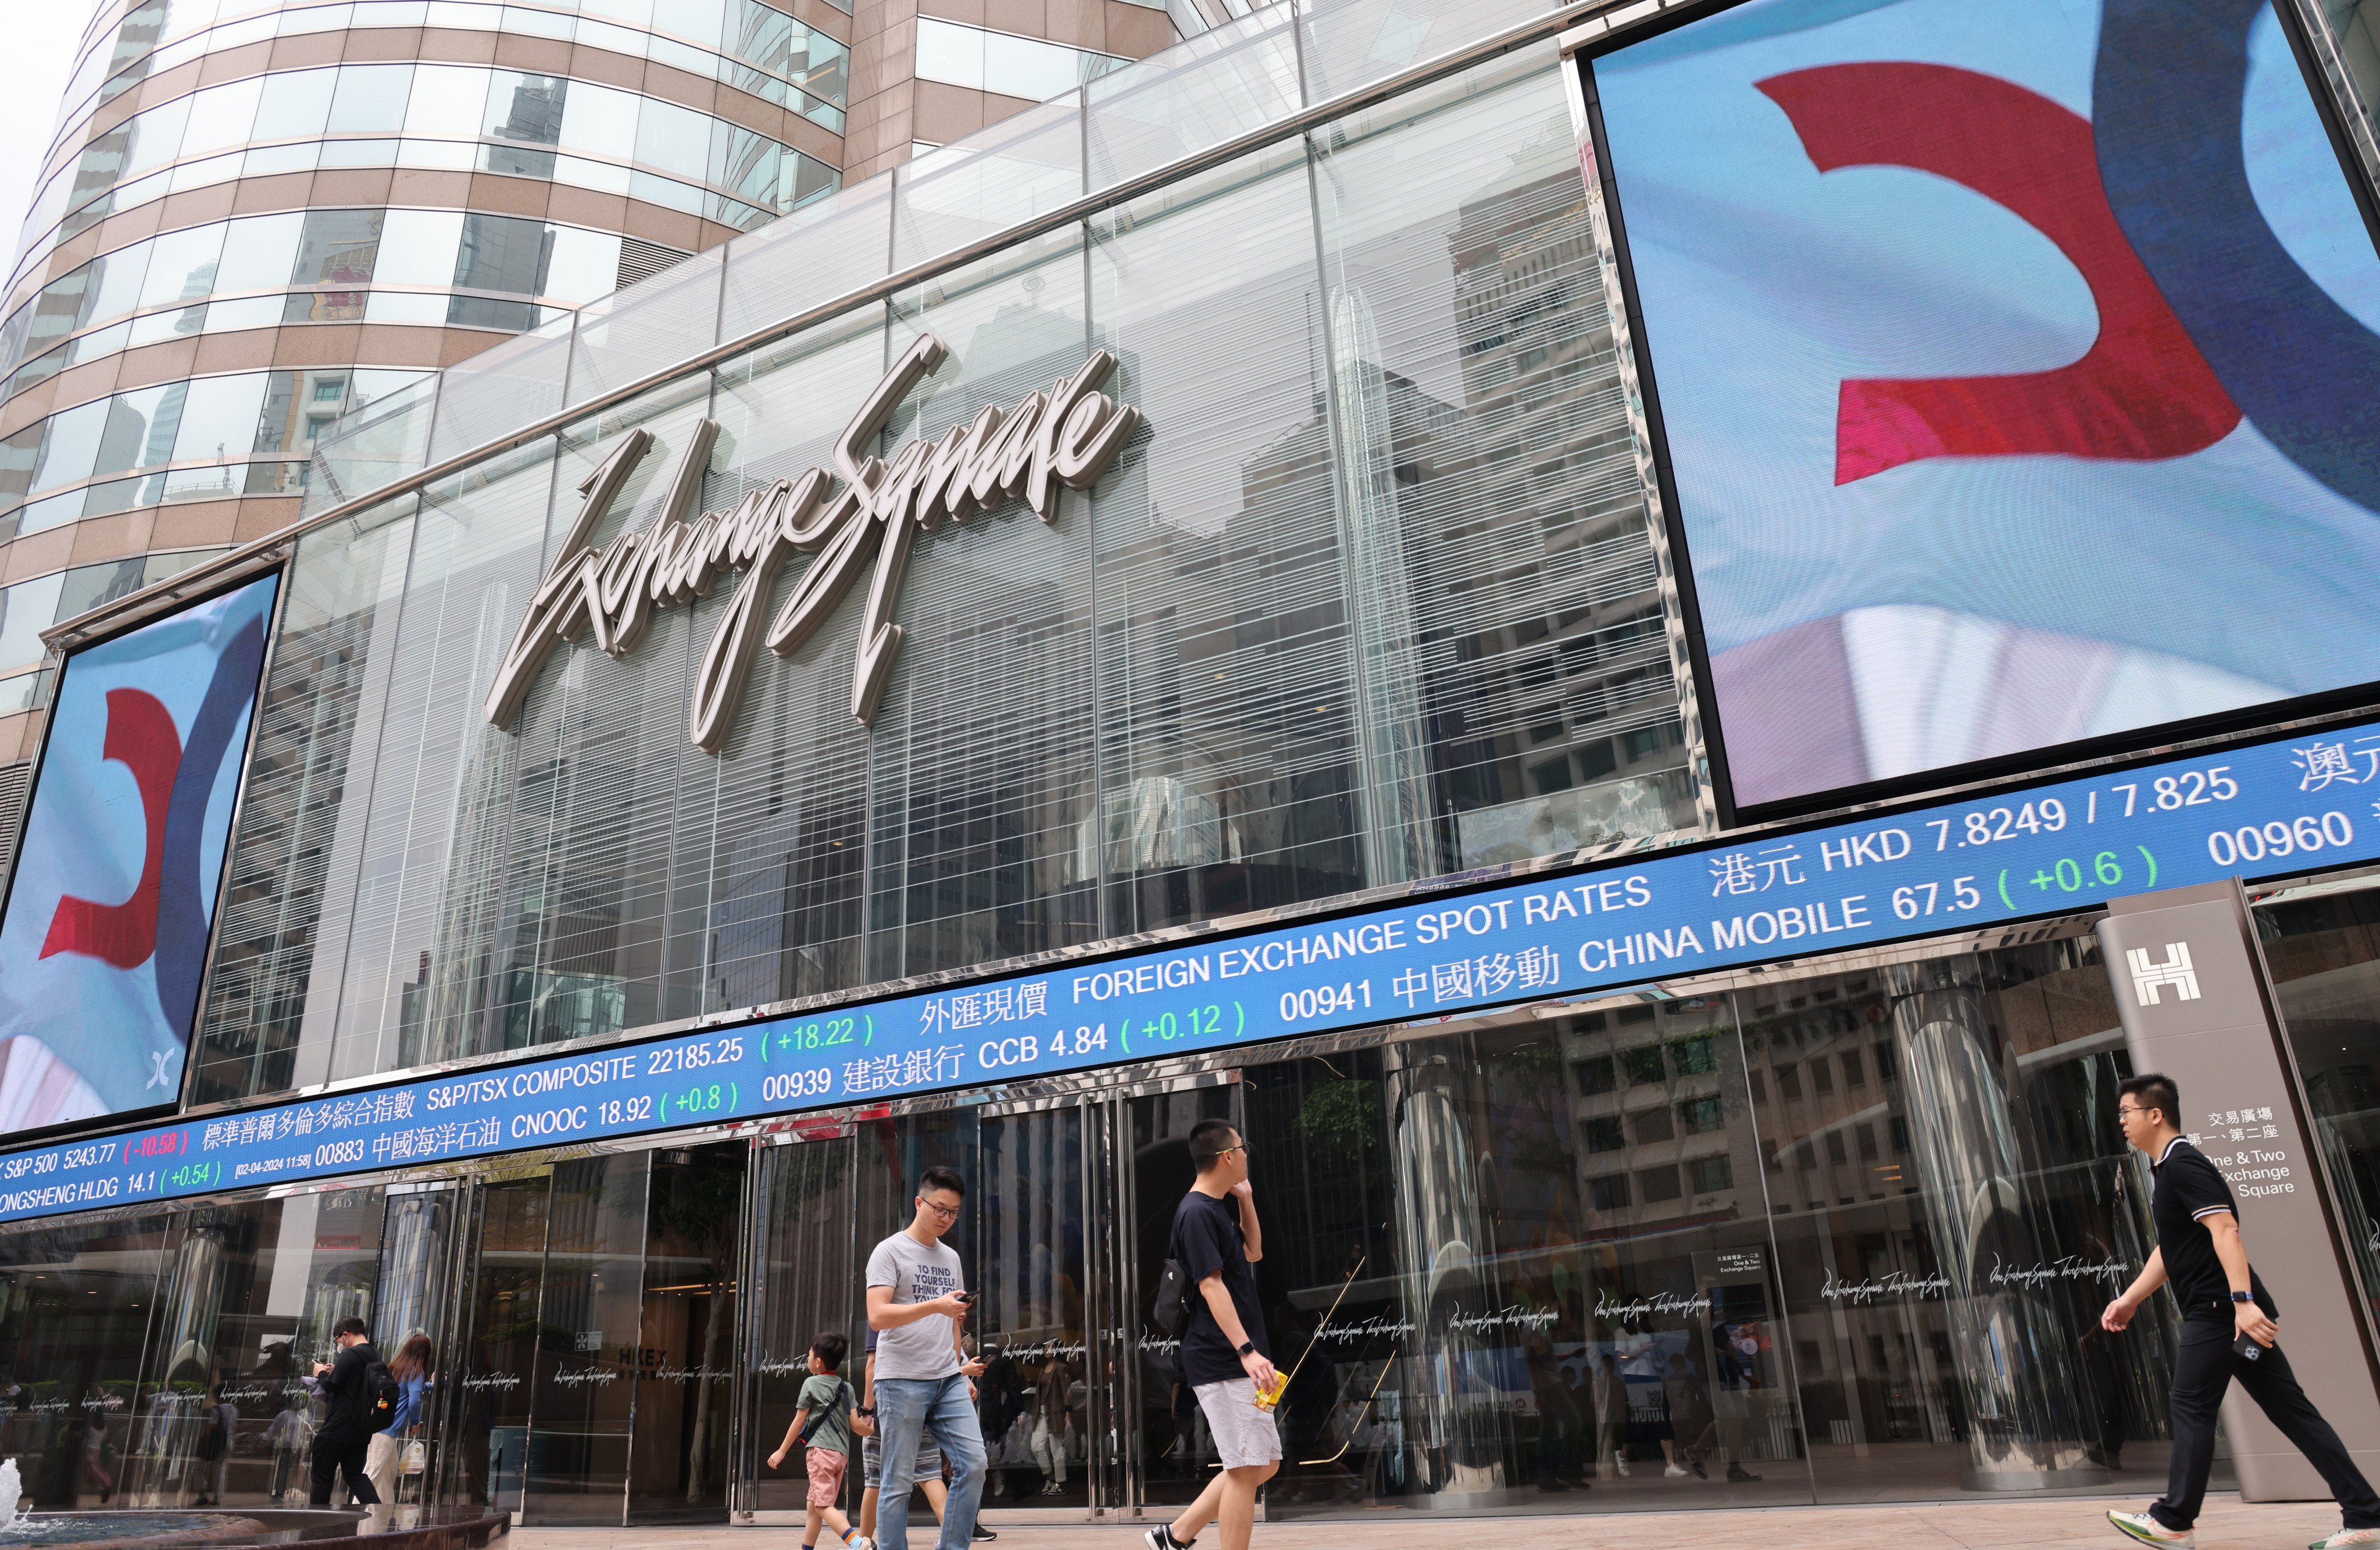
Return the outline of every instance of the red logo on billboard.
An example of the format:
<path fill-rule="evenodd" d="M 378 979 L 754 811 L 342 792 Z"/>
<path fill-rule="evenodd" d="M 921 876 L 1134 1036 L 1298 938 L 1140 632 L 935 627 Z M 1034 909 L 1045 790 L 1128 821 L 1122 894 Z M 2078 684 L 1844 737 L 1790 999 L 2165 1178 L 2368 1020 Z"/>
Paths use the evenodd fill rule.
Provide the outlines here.
<path fill-rule="evenodd" d="M 1982 194 L 2033 225 L 2058 247 L 2088 285 L 2099 314 L 2098 336 L 2080 360 L 2048 371 L 1957 378 L 1843 381 L 1839 393 L 1836 480 L 1839 486 L 1925 457 L 2056 454 L 2099 459 L 2154 461 L 2199 452 L 2230 433 L 2241 416 L 2118 224 L 2103 185 L 2090 123 L 2052 100 L 1997 77 L 1946 66 L 1888 61 L 1821 67 L 1774 76 L 1756 84 L 1785 111 L 1817 170 L 1887 164 L 1932 173 Z"/>
<path fill-rule="evenodd" d="M 120 688 L 107 692 L 108 721 L 102 753 L 106 760 L 123 763 L 131 773 L 140 795 L 145 823 L 145 854 L 140 878 L 128 900 L 109 905 L 69 895 L 61 898 L 39 956 L 68 951 L 96 957 L 119 969 L 130 970 L 150 960 L 155 950 L 167 815 L 184 749 L 172 716 L 156 697 L 139 689 Z"/>

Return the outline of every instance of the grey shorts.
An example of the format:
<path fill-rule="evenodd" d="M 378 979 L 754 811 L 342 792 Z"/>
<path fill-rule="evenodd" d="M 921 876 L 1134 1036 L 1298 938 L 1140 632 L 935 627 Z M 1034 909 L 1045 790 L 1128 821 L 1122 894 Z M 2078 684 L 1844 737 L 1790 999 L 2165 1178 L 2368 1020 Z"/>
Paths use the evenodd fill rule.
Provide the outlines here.
<path fill-rule="evenodd" d="M 1253 1379 L 1242 1378 L 1196 1386 L 1195 1392 L 1222 1465 L 1227 1470 L 1277 1461 L 1282 1454 L 1275 1414 L 1255 1404 L 1256 1390 Z"/>
<path fill-rule="evenodd" d="M 932 1431 L 929 1425 L 922 1431 L 915 1462 L 912 1483 L 941 1480 L 943 1472 L 943 1460 Z M 881 1458 L 880 1438 L 875 1435 L 862 1437 L 862 1467 L 864 1489 L 880 1489 Z"/>

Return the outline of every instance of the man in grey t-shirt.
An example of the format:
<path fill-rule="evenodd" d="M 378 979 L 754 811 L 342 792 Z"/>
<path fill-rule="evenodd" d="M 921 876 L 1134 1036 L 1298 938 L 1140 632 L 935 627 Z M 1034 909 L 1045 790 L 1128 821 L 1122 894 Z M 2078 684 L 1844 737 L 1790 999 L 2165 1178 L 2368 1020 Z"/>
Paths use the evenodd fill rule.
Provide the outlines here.
<path fill-rule="evenodd" d="M 867 1266 L 867 1306 L 869 1327 L 877 1332 L 875 1401 L 883 1480 L 910 1479 L 921 1435 L 929 1423 L 953 1471 L 938 1550 L 968 1550 L 988 1462 L 969 1379 L 983 1369 L 965 1354 L 961 1335 L 972 1295 L 965 1291 L 960 1257 L 941 1241 L 955 1223 L 964 1199 L 964 1181 L 954 1170 L 936 1165 L 921 1175 L 912 1224 L 876 1245 Z M 879 1504 L 877 1544 L 883 1550 L 905 1550 L 910 1492 L 887 1490 Z"/>

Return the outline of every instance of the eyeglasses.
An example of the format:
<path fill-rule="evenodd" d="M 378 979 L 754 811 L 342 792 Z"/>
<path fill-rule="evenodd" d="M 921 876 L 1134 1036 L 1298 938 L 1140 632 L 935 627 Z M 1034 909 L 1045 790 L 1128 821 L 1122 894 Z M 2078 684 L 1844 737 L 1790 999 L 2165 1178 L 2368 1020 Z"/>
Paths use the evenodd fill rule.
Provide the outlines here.
<path fill-rule="evenodd" d="M 1252 1156 L 1252 1152 L 1245 1144 L 1224 1148 L 1216 1155 L 1220 1157 L 1234 1151 L 1241 1153 L 1245 1156 Z"/>
<path fill-rule="evenodd" d="M 2129 1116 L 2143 1116 L 2155 1111 L 2138 1107 L 2130 1107 L 2119 1105 L 2116 1111 L 2119 1119 Z"/>
<path fill-rule="evenodd" d="M 953 1221 L 960 1213 L 960 1207 L 941 1205 L 918 1196 L 917 1204 L 931 1213 L 939 1219 L 946 1222 Z"/>

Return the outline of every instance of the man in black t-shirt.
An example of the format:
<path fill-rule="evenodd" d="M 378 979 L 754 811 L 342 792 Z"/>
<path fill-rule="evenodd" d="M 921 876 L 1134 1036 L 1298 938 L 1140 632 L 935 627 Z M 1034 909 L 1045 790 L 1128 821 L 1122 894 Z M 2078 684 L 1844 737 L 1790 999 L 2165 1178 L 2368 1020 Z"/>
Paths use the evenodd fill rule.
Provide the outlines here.
<path fill-rule="evenodd" d="M 1179 1349 L 1183 1378 L 1196 1395 L 1224 1468 L 1176 1520 L 1147 1531 L 1148 1550 L 1186 1550 L 1207 1523 L 1220 1520 L 1224 1550 L 1248 1550 L 1257 1489 L 1277 1471 L 1281 1450 L 1273 1411 L 1257 1405 L 1258 1388 L 1272 1389 L 1277 1380 L 1251 1265 L 1262 1256 L 1262 1233 L 1248 1179 L 1248 1152 L 1237 1132 L 1222 1120 L 1209 1119 L 1193 1127 L 1188 1143 L 1198 1178 L 1177 1208 L 1168 1254 L 1181 1261 L 1194 1287 Z"/>
<path fill-rule="evenodd" d="M 2168 1493 L 2143 1513 L 2108 1513 L 2119 1530 L 2144 1543 L 2191 1546 L 2211 1466 L 2218 1408 L 2234 1376 L 2292 1444 L 2315 1466 L 2342 1508 L 2344 1527 L 2311 1550 L 2380 1545 L 2380 1499 L 2354 1464 L 2337 1434 L 2304 1395 L 2277 1343 L 2277 1308 L 2249 1263 L 2230 1188 L 2219 1170 L 2180 1133 L 2178 1091 L 2171 1079 L 2152 1072 L 2120 1084 L 2117 1113 L 2127 1143 L 2154 1159 L 2153 1218 L 2158 1242 L 2139 1278 L 2102 1313 L 2103 1326 L 2119 1333 L 2158 1288 L 2169 1285 L 2183 1318 L 2171 1388 L 2172 1447 Z M 2236 1342 L 2253 1341 L 2255 1360 L 2240 1355 Z"/>

